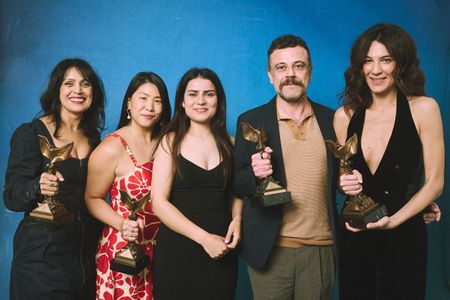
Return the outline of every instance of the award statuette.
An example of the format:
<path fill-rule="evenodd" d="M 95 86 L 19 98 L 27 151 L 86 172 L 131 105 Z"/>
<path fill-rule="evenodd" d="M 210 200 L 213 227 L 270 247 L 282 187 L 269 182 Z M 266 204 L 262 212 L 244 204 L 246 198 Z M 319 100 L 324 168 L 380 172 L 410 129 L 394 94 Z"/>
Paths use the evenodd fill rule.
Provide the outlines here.
<path fill-rule="evenodd" d="M 110 264 L 112 270 L 124 273 L 131 275 L 137 275 L 148 265 L 149 261 L 149 257 L 143 253 L 141 249 L 138 246 L 135 241 L 128 241 L 126 246 L 123 247 Z M 129 215 L 129 219 L 135 221 L 137 220 L 137 212 L 142 209 L 150 198 L 150 193 L 143 197 L 139 200 L 132 198 L 124 191 L 120 190 L 121 200 L 124 205 L 127 209 L 131 211 L 131 214 Z"/>
<path fill-rule="evenodd" d="M 66 208 L 63 203 L 57 200 L 55 196 L 45 196 L 42 202 L 38 203 L 38 207 L 34 209 L 30 212 L 30 216 L 34 217 L 41 221 L 50 222 L 56 227 L 72 221 L 73 220 L 73 216 Z M 51 174 L 56 174 L 56 170 L 54 163 L 58 161 L 62 161 L 68 158 L 72 149 L 74 144 L 73 142 L 59 148 L 52 147 L 48 140 L 45 136 L 38 135 L 41 154 L 51 161 L 47 165 L 47 172 Z"/>
<path fill-rule="evenodd" d="M 350 226 L 361 229 L 366 227 L 367 224 L 371 222 L 375 222 L 387 215 L 387 211 L 384 205 L 380 205 L 367 196 L 362 191 L 356 195 L 348 196 L 348 201 L 342 212 L 343 221 L 348 222 Z M 352 169 L 349 160 L 353 155 L 357 153 L 358 138 L 355 133 L 351 138 L 347 140 L 344 146 L 337 144 L 330 140 L 326 140 L 325 142 L 327 146 L 332 152 L 335 157 L 339 159 L 339 165 L 341 170 L 346 174 L 352 174 Z"/>
<path fill-rule="evenodd" d="M 262 207 L 277 205 L 285 203 L 291 202 L 291 193 L 284 188 L 278 184 L 278 182 L 273 180 L 272 175 L 264 178 L 260 179 L 257 189 L 256 193 L 250 197 L 251 204 L 255 207 Z M 250 124 L 242 122 L 243 137 L 247 140 L 256 143 L 256 150 L 260 152 L 264 151 L 266 139 L 265 133 L 263 129 L 257 129 L 253 128 Z"/>

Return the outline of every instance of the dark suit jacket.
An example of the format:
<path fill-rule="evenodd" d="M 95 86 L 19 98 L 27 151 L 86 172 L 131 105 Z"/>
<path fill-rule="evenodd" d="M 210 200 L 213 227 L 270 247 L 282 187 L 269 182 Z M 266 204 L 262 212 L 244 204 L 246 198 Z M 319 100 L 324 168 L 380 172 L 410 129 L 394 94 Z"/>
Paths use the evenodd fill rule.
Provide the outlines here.
<path fill-rule="evenodd" d="M 286 181 L 281 146 L 278 122 L 276 112 L 276 102 L 274 97 L 270 102 L 240 115 L 238 119 L 235 145 L 233 186 L 235 194 L 244 199 L 244 207 L 242 223 L 242 241 L 239 248 L 240 255 L 249 265 L 257 269 L 262 268 L 267 262 L 276 237 L 278 233 L 282 216 L 282 205 L 256 208 L 251 206 L 247 197 L 255 193 L 257 186 L 257 179 L 254 175 L 251 165 L 251 156 L 256 152 L 255 143 L 247 141 L 243 137 L 241 122 L 246 122 L 256 128 L 263 128 L 267 138 L 266 145 L 273 149 L 271 156 L 274 180 L 278 181 L 282 186 L 286 186 Z M 328 214 L 333 235 L 334 245 L 336 246 L 335 220 L 337 219 L 336 206 L 335 179 L 335 161 L 332 155 L 328 150 L 327 155 L 329 197 L 328 202 Z M 315 103 L 311 101 L 312 107 L 318 122 L 322 135 L 326 139 L 336 140 L 332 124 L 334 111 L 324 106 Z"/>

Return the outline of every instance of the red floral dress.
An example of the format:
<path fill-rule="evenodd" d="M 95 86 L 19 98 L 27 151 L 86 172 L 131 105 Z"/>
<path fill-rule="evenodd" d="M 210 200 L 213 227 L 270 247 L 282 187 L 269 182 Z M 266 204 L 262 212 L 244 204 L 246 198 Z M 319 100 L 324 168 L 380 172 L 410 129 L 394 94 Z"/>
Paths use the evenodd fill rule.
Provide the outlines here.
<path fill-rule="evenodd" d="M 144 220 L 144 231 L 140 232 L 136 242 L 150 259 L 149 265 L 140 273 L 134 276 L 114 271 L 110 269 L 110 262 L 116 255 L 126 244 L 126 242 L 117 230 L 109 226 L 105 226 L 97 248 L 96 261 L 97 265 L 96 294 L 97 299 L 115 299 L 119 300 L 142 299 L 153 299 L 153 280 L 151 270 L 151 264 L 153 260 L 153 249 L 155 242 L 155 237 L 159 228 L 160 221 L 152 211 L 152 206 L 151 201 L 148 201 L 144 209 L 138 212 L 138 216 Z M 130 211 L 125 207 L 120 199 L 119 189 L 125 191 L 133 198 L 140 199 L 149 193 L 151 189 L 152 170 L 153 162 L 147 162 L 141 165 L 138 165 L 126 142 L 122 137 L 115 133 L 110 133 L 107 137 L 119 138 L 125 148 L 134 164 L 135 168 L 133 172 L 122 177 L 116 178 L 112 185 L 110 192 L 110 203 L 113 209 L 126 219 L 130 215 Z"/>

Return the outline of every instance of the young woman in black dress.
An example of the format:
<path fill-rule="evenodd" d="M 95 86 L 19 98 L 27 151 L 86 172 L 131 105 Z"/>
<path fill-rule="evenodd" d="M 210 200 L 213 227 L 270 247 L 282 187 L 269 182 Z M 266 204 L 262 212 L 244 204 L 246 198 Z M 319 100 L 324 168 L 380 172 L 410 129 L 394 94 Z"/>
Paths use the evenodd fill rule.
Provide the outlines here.
<path fill-rule="evenodd" d="M 231 196 L 230 189 L 232 141 L 226 130 L 226 100 L 222 85 L 216 74 L 210 70 L 193 68 L 182 77 L 177 87 L 174 117 L 166 129 L 155 154 L 152 194 L 154 212 L 162 221 L 156 244 L 154 258 L 154 296 L 156 300 L 175 299 L 234 299 L 237 274 L 237 258 L 233 250 L 239 242 L 242 201 Z"/>

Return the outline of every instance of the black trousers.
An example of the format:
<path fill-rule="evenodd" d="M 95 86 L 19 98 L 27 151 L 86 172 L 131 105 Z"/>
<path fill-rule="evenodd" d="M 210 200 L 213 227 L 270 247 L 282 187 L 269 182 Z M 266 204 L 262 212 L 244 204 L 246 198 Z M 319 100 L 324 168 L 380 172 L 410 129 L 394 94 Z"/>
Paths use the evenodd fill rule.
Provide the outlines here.
<path fill-rule="evenodd" d="M 11 271 L 10 286 L 10 299 L 18 300 L 27 299 L 72 299 L 95 299 L 95 271 L 93 266 L 87 266 L 81 253 L 80 228 L 76 225 L 67 226 L 54 231 L 50 231 L 30 225 L 24 219 L 19 226 L 14 237 L 14 254 Z"/>
<path fill-rule="evenodd" d="M 420 216 L 406 222 L 393 230 L 370 230 L 356 233 L 352 233 L 345 228 L 341 228 L 341 248 L 339 264 L 339 283 L 340 299 L 344 300 L 363 299 L 367 300 L 374 299 L 394 299 L 398 300 L 405 299 L 411 300 L 418 299 L 425 299 L 427 260 L 427 234 L 425 225 Z"/>

